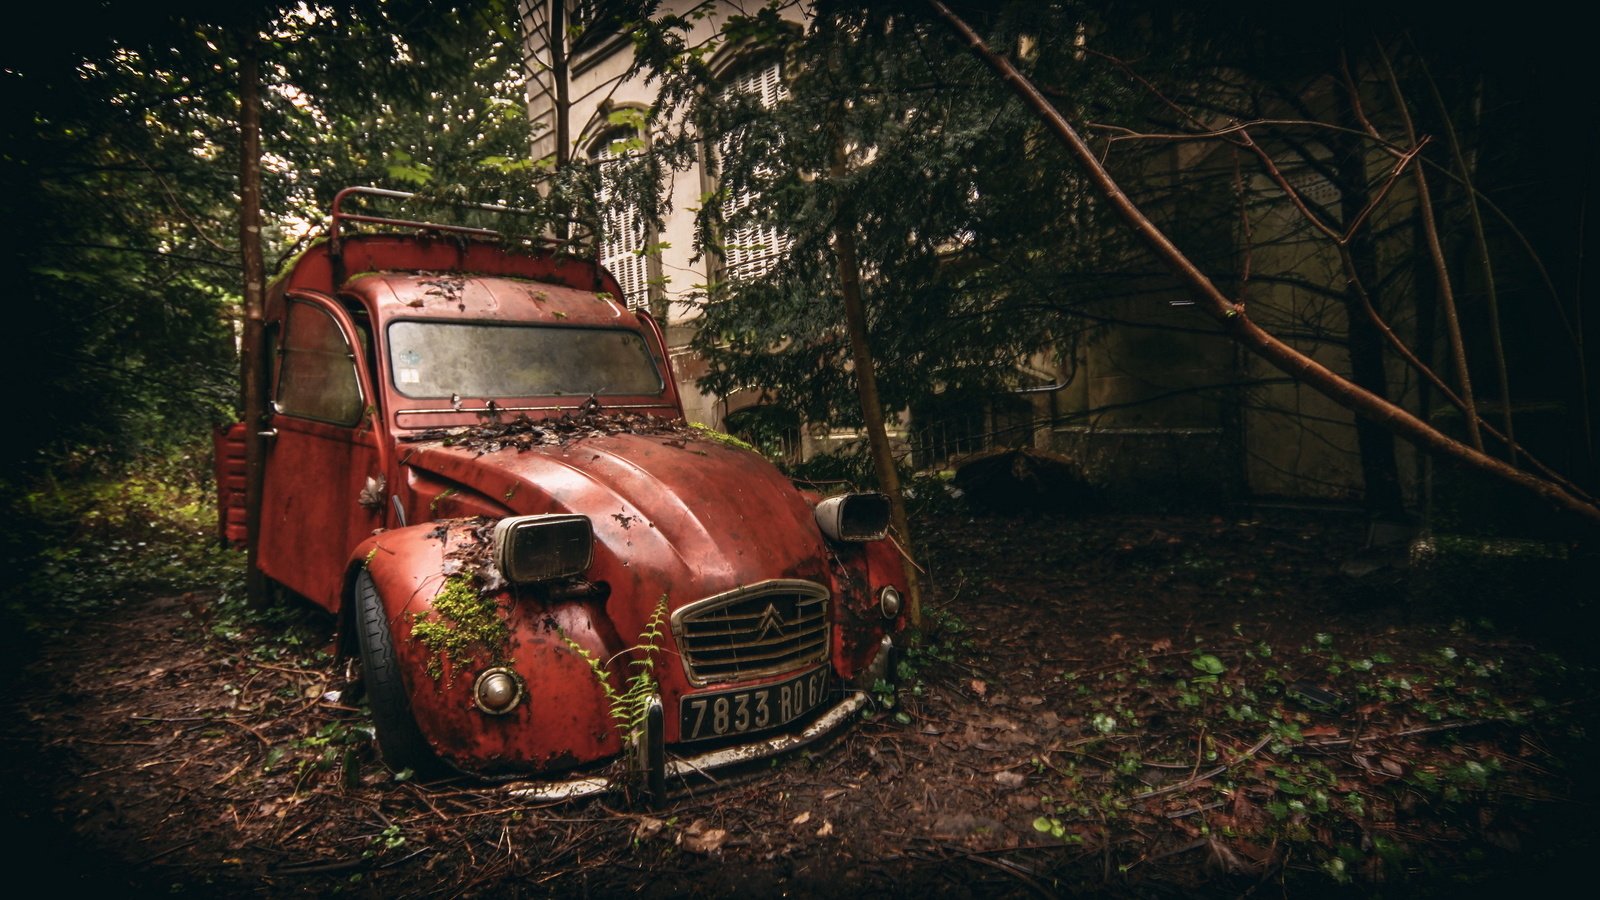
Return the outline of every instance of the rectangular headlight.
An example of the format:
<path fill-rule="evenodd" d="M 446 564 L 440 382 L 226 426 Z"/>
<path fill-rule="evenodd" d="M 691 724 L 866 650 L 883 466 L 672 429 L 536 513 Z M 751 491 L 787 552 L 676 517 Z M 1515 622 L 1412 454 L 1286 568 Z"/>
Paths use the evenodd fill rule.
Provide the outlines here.
<path fill-rule="evenodd" d="M 835 541 L 860 542 L 881 540 L 887 534 L 890 515 L 889 504 L 886 496 L 879 493 L 851 493 L 828 498 L 817 504 L 814 513 L 820 528 L 827 537 Z"/>
<path fill-rule="evenodd" d="M 593 547 L 592 525 L 586 516 L 567 514 L 552 514 L 511 517 L 500 520 L 494 529 L 494 551 L 496 564 L 507 581 L 517 583 L 548 581 L 575 576 L 584 573 L 592 563 Z"/>

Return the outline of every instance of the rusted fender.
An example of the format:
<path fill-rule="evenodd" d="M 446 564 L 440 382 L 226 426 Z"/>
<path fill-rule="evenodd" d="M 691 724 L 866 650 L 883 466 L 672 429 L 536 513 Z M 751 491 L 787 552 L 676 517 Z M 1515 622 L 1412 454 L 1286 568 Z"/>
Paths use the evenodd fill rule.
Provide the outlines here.
<path fill-rule="evenodd" d="M 362 543 L 352 559 L 351 585 L 357 566 L 364 565 L 377 586 L 391 630 L 399 668 L 419 730 L 439 757 L 459 769 L 484 775 L 546 773 L 612 757 L 621 752 L 621 739 L 604 693 L 588 662 L 569 644 L 569 640 L 603 663 L 622 649 L 596 605 L 583 601 L 514 600 L 505 592 L 491 595 L 508 630 L 500 646 L 474 646 L 463 665 L 429 648 L 412 633 L 420 617 L 439 617 L 434 604 L 454 563 L 446 552 L 469 538 L 462 523 L 430 523 L 384 532 Z M 497 666 L 508 668 L 522 680 L 524 697 L 508 714 L 490 714 L 476 707 L 472 695 L 473 682 L 484 669 Z M 439 677 L 428 674 L 433 662 Z"/>
<path fill-rule="evenodd" d="M 878 652 L 884 634 L 897 634 L 904 628 L 906 614 L 904 607 L 893 620 L 883 617 L 879 601 L 879 592 L 886 586 L 893 586 L 904 600 L 909 593 L 898 549 L 889 539 L 836 548 L 836 558 L 842 564 L 834 567 L 839 601 L 833 632 L 832 656 L 836 670 L 845 678 L 852 679 L 866 670 Z M 871 684 L 857 684 L 859 688 L 870 689 Z"/>

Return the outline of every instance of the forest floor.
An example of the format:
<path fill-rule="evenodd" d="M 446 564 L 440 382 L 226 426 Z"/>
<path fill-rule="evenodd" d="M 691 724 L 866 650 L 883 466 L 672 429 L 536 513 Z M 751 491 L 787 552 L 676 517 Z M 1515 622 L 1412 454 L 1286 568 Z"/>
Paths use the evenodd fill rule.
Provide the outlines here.
<path fill-rule="evenodd" d="M 11 674 L 0 733 L 12 778 L 0 806 L 15 867 L 68 889 L 112 888 L 121 895 L 592 896 L 1107 896 L 1544 893 L 1594 859 L 1600 766 L 1589 737 L 1596 724 L 1593 581 L 1573 574 L 1562 547 L 1478 549 L 1467 563 L 1440 548 L 1429 567 L 1407 568 L 1405 549 L 1366 558 L 1362 522 L 1305 513 L 1242 511 L 1223 516 L 1113 516 L 1018 519 L 950 517 L 920 534 L 933 583 L 928 644 L 904 660 L 898 698 L 834 740 L 722 784 L 681 792 L 661 810 L 630 809 L 616 797 L 553 805 L 527 803 L 490 784 L 400 782 L 376 760 L 366 711 L 340 702 L 345 665 L 331 656 L 332 621 L 308 608 L 256 617 L 212 592 L 134 594 L 89 613 L 45 615 L 4 642 Z"/>

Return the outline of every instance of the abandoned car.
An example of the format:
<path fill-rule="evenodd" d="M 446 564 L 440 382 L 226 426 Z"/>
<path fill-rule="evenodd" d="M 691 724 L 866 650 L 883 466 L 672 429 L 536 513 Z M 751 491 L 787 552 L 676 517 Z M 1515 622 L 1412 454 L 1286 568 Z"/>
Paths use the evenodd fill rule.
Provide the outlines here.
<path fill-rule="evenodd" d="M 617 282 L 594 261 L 539 242 L 507 242 L 492 231 L 351 212 L 355 199 L 405 195 L 354 187 L 335 199 L 328 236 L 300 256 L 267 291 L 264 349 L 272 359 L 266 402 L 259 532 L 247 536 L 243 517 L 242 422 L 221 441 L 224 529 L 232 541 L 254 540 L 260 573 L 341 617 L 342 645 L 359 660 L 381 754 L 388 765 L 530 780 L 541 796 L 571 796 L 614 787 L 624 771 L 657 795 L 677 779 L 783 752 L 846 724 L 885 674 L 907 587 L 881 495 L 848 494 L 825 498 L 798 489 L 759 454 L 685 421 L 661 330 L 649 315 L 626 308 Z"/>

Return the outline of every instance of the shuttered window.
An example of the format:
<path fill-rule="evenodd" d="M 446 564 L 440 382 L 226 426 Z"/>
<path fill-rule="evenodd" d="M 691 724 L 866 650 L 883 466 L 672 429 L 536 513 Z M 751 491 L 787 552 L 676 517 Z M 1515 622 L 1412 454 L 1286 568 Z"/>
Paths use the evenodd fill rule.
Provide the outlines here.
<path fill-rule="evenodd" d="M 616 168 L 627 155 L 625 147 L 635 133 L 631 131 L 614 131 L 596 143 L 593 157 L 600 165 L 600 186 L 597 198 L 602 220 L 601 264 L 619 280 L 628 308 L 648 310 L 650 289 L 648 260 L 644 250 L 646 243 L 646 227 L 638 206 L 627 197 L 619 196 L 613 183 Z"/>
<path fill-rule="evenodd" d="M 790 238 L 773 225 L 747 223 L 726 229 L 723 242 L 726 279 L 735 280 L 756 278 L 769 271 L 780 257 L 789 250 Z M 725 84 L 725 94 L 744 94 L 757 98 L 764 107 L 771 108 L 788 96 L 777 61 L 768 64 L 741 69 Z M 753 192 L 746 189 L 726 192 L 720 203 L 723 222 L 731 222 L 735 214 L 748 208 L 760 198 Z M 726 158 L 734 143 L 726 139 L 719 142 L 717 149 L 719 158 Z"/>

